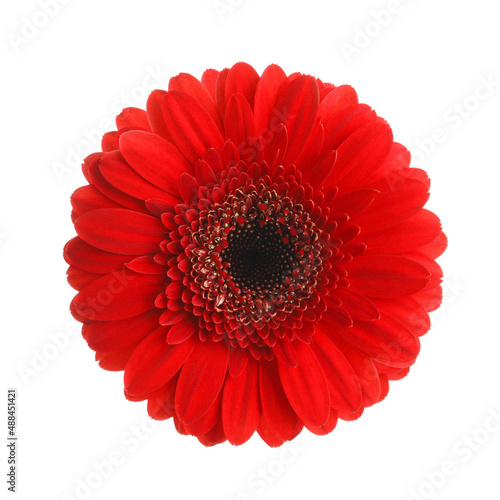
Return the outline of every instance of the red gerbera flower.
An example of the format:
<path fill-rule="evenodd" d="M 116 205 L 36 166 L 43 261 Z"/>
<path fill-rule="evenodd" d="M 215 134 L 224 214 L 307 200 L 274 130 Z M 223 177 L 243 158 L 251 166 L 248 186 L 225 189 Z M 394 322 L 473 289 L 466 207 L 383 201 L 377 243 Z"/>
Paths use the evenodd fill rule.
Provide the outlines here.
<path fill-rule="evenodd" d="M 281 68 L 271 64 L 260 77 L 252 67 L 240 62 L 228 70 L 207 70 L 200 81 L 185 73 L 171 79 L 168 92 L 156 89 L 148 100 L 147 111 L 128 107 L 116 119 L 118 131 L 105 134 L 101 152 L 87 156 L 82 169 L 89 184 L 76 190 L 71 199 L 77 236 L 65 246 L 69 283 L 79 291 L 71 305 L 72 314 L 83 323 L 83 334 L 103 369 L 124 370 L 125 396 L 132 401 L 148 400 L 148 415 L 159 420 L 172 417 L 179 433 L 195 435 L 206 446 L 228 441 L 240 445 L 256 431 L 272 447 L 294 438 L 305 427 L 315 434 L 331 433 L 338 419 L 352 420 L 387 395 L 388 381 L 404 378 L 420 351 L 419 337 L 429 329 L 429 313 L 441 303 L 441 271 L 435 260 L 447 246 L 438 218 L 423 207 L 428 198 L 429 179 L 422 170 L 409 167 L 410 155 L 405 147 L 394 142 L 390 126 L 367 105 L 359 103 L 352 87 L 328 85 L 310 76 L 294 73 L 287 77 Z"/>

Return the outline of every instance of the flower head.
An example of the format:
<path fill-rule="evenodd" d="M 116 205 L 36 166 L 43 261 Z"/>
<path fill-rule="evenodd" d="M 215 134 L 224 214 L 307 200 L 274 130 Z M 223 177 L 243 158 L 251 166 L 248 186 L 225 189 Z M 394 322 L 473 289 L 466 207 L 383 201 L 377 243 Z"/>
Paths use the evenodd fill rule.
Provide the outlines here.
<path fill-rule="evenodd" d="M 128 107 L 117 118 L 117 131 L 104 134 L 101 151 L 86 158 L 82 170 L 89 184 L 76 190 L 72 197 L 73 218 L 77 235 L 65 246 L 69 283 L 79 291 L 70 307 L 75 318 L 83 323 L 83 334 L 103 369 L 125 371 L 125 396 L 132 401 L 148 400 L 148 413 L 155 419 L 173 418 L 178 432 L 195 436 L 206 446 L 229 440 L 234 445 L 247 441 L 255 431 L 272 447 L 294 438 L 304 427 L 317 434 L 331 433 L 338 419 L 352 420 L 387 395 L 389 381 L 404 377 L 420 351 L 419 337 L 430 328 L 428 312 L 441 305 L 441 271 L 435 260 L 447 246 L 438 217 L 423 207 L 428 198 L 429 179 L 423 170 L 411 168 L 409 151 L 394 141 L 389 125 L 365 104 L 360 104 L 352 87 L 328 85 L 310 76 L 296 73 L 287 77 L 281 68 L 271 64 L 260 77 L 251 66 L 240 62 L 228 70 L 207 70 L 200 81 L 185 73 L 171 79 L 168 91 L 154 90 L 144 110 Z"/>

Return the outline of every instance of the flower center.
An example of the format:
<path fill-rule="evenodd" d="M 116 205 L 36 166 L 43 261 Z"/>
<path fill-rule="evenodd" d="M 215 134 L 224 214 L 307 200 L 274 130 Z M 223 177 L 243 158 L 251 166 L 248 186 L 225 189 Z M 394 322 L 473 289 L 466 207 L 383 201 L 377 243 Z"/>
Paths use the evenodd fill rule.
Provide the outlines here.
<path fill-rule="evenodd" d="M 314 330 L 303 326 L 321 316 L 321 307 L 317 307 L 328 279 L 324 272 L 332 267 L 327 261 L 332 254 L 328 247 L 329 236 L 322 229 L 328 219 L 328 210 L 321 209 L 315 197 L 321 202 L 321 194 L 316 195 L 308 184 L 300 185 L 295 178 L 294 166 L 287 171 L 277 169 L 272 180 L 266 173 L 255 180 L 248 176 L 243 168 L 239 171 L 235 168 L 221 173 L 217 184 L 198 191 L 198 197 L 192 205 L 180 205 L 176 207 L 177 215 L 164 216 L 164 222 L 171 230 L 170 245 L 174 250 L 181 244 L 186 252 L 176 259 L 181 273 L 186 273 L 181 282 L 187 287 L 182 293 L 182 299 L 188 308 L 198 319 L 201 340 L 228 341 L 233 348 L 249 348 L 256 360 L 261 356 L 272 359 L 272 348 L 278 340 L 289 341 L 294 340 L 299 330 L 302 339 L 308 339 Z M 167 307 L 175 312 L 179 306 L 179 301 L 175 302 L 180 287 L 168 285 L 173 289 Z"/>
<path fill-rule="evenodd" d="M 294 258 L 291 246 L 286 243 L 288 236 L 272 222 L 267 222 L 262 226 L 255 220 L 234 228 L 228 235 L 228 246 L 221 253 L 221 260 L 229 264 L 227 270 L 231 275 L 237 287 L 245 291 L 257 292 L 262 291 L 267 292 L 280 286 L 286 275 L 290 274 Z"/>

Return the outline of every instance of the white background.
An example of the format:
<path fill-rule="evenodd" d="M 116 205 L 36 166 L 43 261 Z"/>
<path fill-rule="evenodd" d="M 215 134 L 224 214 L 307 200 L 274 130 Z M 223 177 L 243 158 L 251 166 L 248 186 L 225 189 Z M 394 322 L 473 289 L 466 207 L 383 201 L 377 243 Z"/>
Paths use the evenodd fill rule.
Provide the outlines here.
<path fill-rule="evenodd" d="M 363 499 L 378 500 L 500 498 L 500 420 L 498 196 L 500 89 L 498 10 L 492 0 L 457 1 L 403 0 L 314 1 L 224 0 L 169 1 L 163 0 L 50 0 L 50 17 L 42 13 L 42 0 L 4 2 L 1 17 L 1 134 L 0 233 L 2 365 L 4 386 L 18 388 L 18 499 L 125 498 L 233 500 L 262 499 Z M 206 449 L 193 437 L 178 436 L 171 421 L 150 424 L 144 403 L 128 403 L 122 395 L 122 374 L 100 370 L 67 309 L 74 292 L 66 283 L 62 247 L 75 234 L 70 219 L 70 193 L 85 182 L 76 164 L 89 150 L 98 150 L 97 135 L 123 106 L 144 106 L 150 87 L 167 88 L 168 78 L 184 71 L 200 77 L 206 67 L 221 69 L 241 60 L 249 63 L 260 73 L 268 63 L 278 63 L 288 72 L 309 73 L 333 84 L 353 84 L 360 98 L 390 122 L 396 139 L 412 149 L 416 165 L 426 168 L 432 180 L 430 207 L 441 217 L 450 245 L 440 262 L 445 272 L 445 304 L 433 317 L 433 328 L 422 340 L 422 353 L 406 379 L 391 384 L 390 395 L 355 422 L 341 422 L 332 434 L 321 438 L 304 431 L 291 449 L 269 449 L 256 435 L 244 446 L 221 445 Z M 6 435 L 6 399 L 3 395 L 0 435 Z M 111 457 L 116 459 L 112 471 L 94 468 Z M 2 478 L 7 469 L 7 447 L 0 455 Z"/>

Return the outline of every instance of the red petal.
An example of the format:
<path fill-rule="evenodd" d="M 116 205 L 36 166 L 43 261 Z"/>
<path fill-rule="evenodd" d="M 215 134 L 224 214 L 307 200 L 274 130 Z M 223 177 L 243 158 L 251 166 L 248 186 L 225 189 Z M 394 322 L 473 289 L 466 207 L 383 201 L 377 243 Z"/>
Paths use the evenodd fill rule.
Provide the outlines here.
<path fill-rule="evenodd" d="M 412 364 L 418 355 L 420 348 L 420 343 L 417 337 L 406 328 L 398 322 L 386 316 L 382 316 L 380 320 L 370 323 L 356 321 L 352 328 L 337 328 L 335 332 L 343 337 L 346 341 L 367 354 L 374 359 L 390 366 L 402 367 L 406 367 Z"/>
<path fill-rule="evenodd" d="M 249 356 L 246 350 L 241 348 L 237 348 L 230 351 L 229 365 L 228 370 L 229 368 L 229 373 L 231 377 L 238 377 L 246 367 L 248 362 Z"/>
<path fill-rule="evenodd" d="M 150 394 L 149 394 L 147 406 L 147 411 L 150 417 L 156 420 L 164 420 L 172 417 L 175 413 L 174 394 L 177 381 L 177 377 L 173 377 L 165 384 Z"/>
<path fill-rule="evenodd" d="M 435 239 L 441 233 L 441 226 L 439 218 L 433 213 L 427 210 L 422 209 L 409 218 L 397 225 L 375 233 L 363 234 L 359 239 L 368 246 L 364 254 L 375 254 L 379 253 L 392 254 L 405 253 L 427 244 Z"/>
<path fill-rule="evenodd" d="M 428 284 L 424 290 L 433 288 L 439 285 L 442 281 L 443 276 L 443 272 L 441 268 L 437 262 L 429 257 L 420 252 L 420 248 L 419 251 L 409 252 L 405 254 L 405 256 L 419 263 L 428 270 L 431 277 Z"/>
<path fill-rule="evenodd" d="M 165 266 L 160 265 L 155 262 L 153 256 L 149 255 L 137 257 L 131 260 L 125 264 L 127 268 L 138 273 L 147 274 L 161 274 L 165 273 Z"/>
<path fill-rule="evenodd" d="M 127 127 L 131 127 L 135 129 L 140 129 L 149 131 L 150 127 L 147 112 L 141 109 L 134 107 L 125 108 L 117 117 L 116 122 L 117 128 L 119 129 Z"/>
<path fill-rule="evenodd" d="M 361 405 L 361 388 L 356 374 L 351 366 L 342 353 L 330 339 L 325 334 L 317 331 L 313 338 L 313 342 L 311 348 L 319 362 L 324 373 L 329 387 L 330 393 L 331 407 L 338 411 L 346 413 L 357 411 Z"/>
<path fill-rule="evenodd" d="M 147 114 L 150 127 L 153 133 L 158 135 L 171 142 L 171 137 L 168 131 L 162 109 L 163 100 L 166 93 L 164 90 L 153 90 L 150 95 L 147 102 Z"/>
<path fill-rule="evenodd" d="M 350 86 L 346 85 L 342 85 L 331 90 L 326 97 L 322 100 L 318 109 L 318 116 L 324 124 L 335 115 L 347 107 L 358 104 L 358 98 L 355 90 Z"/>
<path fill-rule="evenodd" d="M 346 358 L 356 374 L 363 394 L 363 406 L 370 406 L 374 404 L 379 400 L 381 392 L 381 387 L 378 372 L 372 359 L 366 354 L 356 348 L 346 340 L 338 335 L 336 335 L 334 341 L 337 346 Z M 331 328 L 322 324 L 323 331 L 330 336 Z"/>
<path fill-rule="evenodd" d="M 443 299 L 443 291 L 441 285 L 430 290 L 426 290 L 413 295 L 413 298 L 417 300 L 427 312 L 431 312 L 438 308 L 441 304 Z"/>
<path fill-rule="evenodd" d="M 221 419 L 219 418 L 216 424 L 209 432 L 202 436 L 197 436 L 199 441 L 205 446 L 212 446 L 223 443 L 226 439 Z"/>
<path fill-rule="evenodd" d="M 292 368 L 282 363 L 278 363 L 280 378 L 286 395 L 292 407 L 305 424 L 315 427 L 320 427 L 325 424 L 329 416 L 330 408 L 330 402 L 329 389 L 322 368 L 309 345 L 299 342 L 295 342 L 295 349 L 299 359 L 297 367 Z"/>
<path fill-rule="evenodd" d="M 445 250 L 447 246 L 448 241 L 446 235 L 441 231 L 437 237 L 433 241 L 426 245 L 419 248 L 419 252 L 424 254 L 433 259 L 435 259 L 441 255 Z"/>
<path fill-rule="evenodd" d="M 324 137 L 324 132 L 322 124 L 320 122 L 319 118 L 316 118 L 316 123 L 307 143 L 298 157 L 295 162 L 296 167 L 302 172 L 304 181 L 308 181 L 312 173 L 314 173 L 314 165 L 317 163 L 318 153 L 321 149 Z"/>
<path fill-rule="evenodd" d="M 387 374 L 387 378 L 389 381 L 392 380 L 400 380 L 405 377 L 409 374 L 410 366 L 406 368 L 401 369 L 395 373 L 393 373 Z"/>
<path fill-rule="evenodd" d="M 220 154 L 221 159 L 221 163 L 224 169 L 228 169 L 236 164 L 239 160 L 239 154 L 238 149 L 232 141 L 228 139 L 224 144 Z M 207 151 L 207 155 L 208 154 L 211 150 Z"/>
<path fill-rule="evenodd" d="M 103 155 L 105 153 L 101 152 L 96 152 L 98 153 L 93 153 L 87 156 L 84 160 L 82 164 L 82 172 L 86 180 L 90 183 L 91 183 L 89 172 L 89 169 L 92 164 L 97 164 L 100 159 Z"/>
<path fill-rule="evenodd" d="M 134 255 L 123 255 L 102 251 L 90 245 L 77 236 L 68 242 L 64 249 L 64 257 L 69 264 L 74 264 L 80 268 L 93 273 L 108 274 L 122 269 L 124 263 L 134 259 Z"/>
<path fill-rule="evenodd" d="M 219 73 L 219 71 L 212 69 L 208 69 L 204 71 L 201 80 L 201 82 L 205 87 L 208 91 L 215 103 L 215 92 L 216 84 Z"/>
<path fill-rule="evenodd" d="M 362 295 L 359 294 L 352 290 L 344 288 L 340 288 L 335 291 L 335 295 L 341 299 L 342 303 L 341 307 L 347 311 L 352 318 L 364 321 L 373 321 L 380 318 L 380 314 L 374 303 Z"/>
<path fill-rule="evenodd" d="M 409 179 L 405 179 L 394 189 L 384 182 L 372 185 L 372 188 L 381 191 L 366 211 L 352 218 L 351 222 L 362 227 L 364 233 L 370 233 L 394 226 L 400 223 L 418 211 L 424 206 L 428 199 L 429 195 L 427 187 L 419 181 Z"/>
<path fill-rule="evenodd" d="M 288 136 L 288 146 L 283 163 L 286 165 L 294 162 L 308 141 L 315 124 L 317 112 L 319 104 L 319 92 L 317 84 L 313 77 L 307 75 L 303 75 L 296 78 L 290 83 L 285 84 L 280 91 L 277 99 L 276 108 L 280 122 L 286 125 Z"/>
<path fill-rule="evenodd" d="M 113 151 L 118 149 L 117 135 L 118 135 L 116 131 L 111 131 L 113 132 L 108 132 L 104 134 L 101 142 L 101 147 L 103 152 L 108 152 Z"/>
<path fill-rule="evenodd" d="M 191 175 L 187 173 L 182 173 L 178 179 L 177 185 L 177 189 L 182 200 L 188 203 L 192 203 L 193 199 L 197 194 L 199 186 L 196 178 Z"/>
<path fill-rule="evenodd" d="M 197 332 L 198 332 L 199 328 L 198 322 L 197 318 L 193 317 L 189 315 L 185 315 L 187 316 L 184 321 L 178 322 L 172 325 L 167 335 L 167 343 L 172 344 L 179 344 L 184 342 Z"/>
<path fill-rule="evenodd" d="M 382 401 L 387 396 L 389 389 L 389 378 L 384 374 L 380 374 L 381 390 L 381 394 L 379 400 L 380 401 Z"/>
<path fill-rule="evenodd" d="M 101 368 L 110 371 L 122 371 L 125 367 L 133 352 L 136 346 L 132 346 L 130 347 L 119 351 L 107 352 L 97 352 L 95 356 L 96 361 L 98 361 Z"/>
<path fill-rule="evenodd" d="M 211 167 L 207 162 L 203 160 L 199 160 L 196 164 L 195 169 L 195 177 L 198 183 L 203 186 L 208 185 L 212 186 L 216 183 L 217 179 L 214 171 Z M 216 170 L 219 171 L 220 169 Z"/>
<path fill-rule="evenodd" d="M 184 172 L 193 172 L 193 168 L 185 159 L 177 148 L 169 142 L 156 135 L 140 131 L 132 131 L 124 133 L 120 138 L 120 149 L 127 162 L 138 174 L 146 179 L 159 188 L 170 193 L 177 194 L 177 181 L 180 175 Z"/>
<path fill-rule="evenodd" d="M 242 160 L 249 162 L 256 160 L 257 155 L 261 148 L 256 141 L 256 132 L 253 114 L 249 104 L 245 98 L 240 94 L 234 94 L 227 103 L 225 121 L 226 137 L 234 142 L 237 146 Z"/>
<path fill-rule="evenodd" d="M 222 162 L 221 155 L 214 148 L 210 148 L 205 154 L 203 160 L 213 171 L 214 173 L 222 171 Z M 226 141 L 222 149 L 221 154 L 224 150 L 224 146 L 230 142 Z"/>
<path fill-rule="evenodd" d="M 176 406 L 179 419 L 187 424 L 193 423 L 204 415 L 216 399 L 223 385 L 226 376 L 229 354 L 229 349 L 223 342 L 199 342 L 186 362 L 181 372 L 176 392 Z"/>
<path fill-rule="evenodd" d="M 409 175 L 408 169 L 411 159 L 411 155 L 407 148 L 401 144 L 395 142 L 392 146 L 391 150 L 380 170 L 380 173 L 385 175 L 383 176 L 387 178 L 392 174 Z M 420 180 L 425 183 L 420 177 L 420 173 L 415 177 L 408 177 L 416 180 Z M 427 178 L 426 173 L 424 178 Z M 429 187 L 428 183 L 426 187 Z"/>
<path fill-rule="evenodd" d="M 392 132 L 390 128 L 387 124 L 380 122 L 372 122 L 360 128 L 355 132 L 340 145 L 337 150 L 338 155 L 336 163 L 332 173 L 335 183 L 341 192 L 348 192 L 356 189 L 367 183 L 368 179 L 373 178 L 387 156 L 392 146 Z"/>
<path fill-rule="evenodd" d="M 110 153 L 105 154 L 101 160 L 100 169 L 101 172 L 108 182 L 121 191 L 125 193 L 140 199 L 145 200 L 152 198 L 163 198 L 167 201 L 176 204 L 177 198 L 167 193 L 162 189 L 144 179 L 141 175 L 137 174 L 135 170 L 128 165 L 119 151 L 115 151 Z"/>
<path fill-rule="evenodd" d="M 301 430 L 303 425 L 295 412 L 291 406 L 284 391 L 279 375 L 277 363 L 274 360 L 269 362 L 261 360 L 259 370 L 260 396 L 262 403 L 263 413 L 270 428 L 280 436 L 284 440 L 292 440 Z"/>
<path fill-rule="evenodd" d="M 403 297 L 396 299 L 376 299 L 375 302 L 380 309 L 383 315 L 387 315 L 409 328 L 414 335 L 420 336 L 426 333 L 430 327 L 430 319 L 427 313 L 417 300 L 412 297 Z"/>
<path fill-rule="evenodd" d="M 187 435 L 189 434 L 184 425 L 180 420 L 176 414 L 174 414 L 173 417 L 175 428 L 179 434 L 183 435 Z"/>
<path fill-rule="evenodd" d="M 348 279 L 354 291 L 372 297 L 389 298 L 410 295 L 423 289 L 429 281 L 429 271 L 421 265 L 407 258 L 395 255 L 369 255 L 356 257 L 350 262 L 345 264 L 345 268 L 348 273 Z"/>
<path fill-rule="evenodd" d="M 151 309 L 143 313 L 133 317 L 114 321 L 93 321 L 86 327 L 85 339 L 92 350 L 105 352 L 124 349 L 137 344 L 158 327 L 158 319 L 160 312 L 156 309 Z"/>
<path fill-rule="evenodd" d="M 164 285 L 165 279 L 160 275 L 141 275 L 125 269 L 121 271 L 106 275 L 94 281 L 78 293 L 74 300 L 74 305 L 78 314 L 85 318 L 106 321 L 127 318 L 140 314 L 152 308 L 156 297 Z"/>
<path fill-rule="evenodd" d="M 268 446 L 273 447 L 279 447 L 286 441 L 280 437 L 270 426 L 264 415 L 262 415 L 259 424 L 258 430 L 259 435 Z"/>
<path fill-rule="evenodd" d="M 89 166 L 89 176 L 92 183 L 98 190 L 106 196 L 122 206 L 136 211 L 144 213 L 148 211 L 145 207 L 144 201 L 124 193 L 110 184 L 104 177 L 100 171 L 100 162 L 98 163 L 94 163 Z"/>
<path fill-rule="evenodd" d="M 184 364 L 193 350 L 197 342 L 197 339 L 191 339 L 185 343 L 174 346 L 167 344 L 165 340 L 166 336 L 167 328 L 163 327 L 158 327 L 149 336 L 144 339 L 134 352 L 125 369 L 124 380 L 125 390 L 134 395 L 140 395 L 147 394 L 157 389 L 169 381 Z"/>
<path fill-rule="evenodd" d="M 338 418 L 347 421 L 354 421 L 360 418 L 363 413 L 364 409 L 365 408 L 359 408 L 361 409 L 356 412 L 348 414 L 342 413 L 338 413 Z"/>
<path fill-rule="evenodd" d="M 229 442 L 234 445 L 240 445 L 247 441 L 255 431 L 258 425 L 261 413 L 259 393 L 259 384 L 258 380 L 259 368 L 259 363 L 251 356 L 249 360 L 241 374 L 237 377 L 228 377 L 224 385 L 222 408 L 222 418 L 225 434 Z"/>
<path fill-rule="evenodd" d="M 332 150 L 325 153 L 316 158 L 315 162 L 308 168 L 313 168 L 308 178 L 308 181 L 312 186 L 317 187 L 321 186 L 322 184 L 327 178 L 334 167 L 336 161 L 337 155 L 337 151 Z"/>
<path fill-rule="evenodd" d="M 265 69 L 257 85 L 255 93 L 254 111 L 256 128 L 260 135 L 266 134 L 270 129 L 273 130 L 280 121 L 280 119 L 276 113 L 275 105 L 278 94 L 281 87 L 286 78 L 286 74 L 279 66 L 272 64 Z"/>
<path fill-rule="evenodd" d="M 189 95 L 204 108 L 211 117 L 222 133 L 224 130 L 223 123 L 214 99 L 204 85 L 194 77 L 192 75 L 185 73 L 180 73 L 179 75 L 170 79 L 168 90 L 182 92 Z"/>
<path fill-rule="evenodd" d="M 122 206 L 107 197 L 92 185 L 78 187 L 71 196 L 71 204 L 74 211 L 78 216 L 88 211 L 100 208 L 121 208 Z"/>
<path fill-rule="evenodd" d="M 221 134 L 217 126 L 208 112 L 189 95 L 173 91 L 168 92 L 163 101 L 163 110 L 167 127 L 173 139 L 173 142 L 193 166 L 198 159 L 202 159 L 204 154 L 208 149 L 213 148 L 220 150 L 224 142 Z"/>
<path fill-rule="evenodd" d="M 218 395 L 215 401 L 204 415 L 199 419 L 191 424 L 184 424 L 185 430 L 190 434 L 196 436 L 200 436 L 204 435 L 208 433 L 218 424 L 221 419 L 221 412 L 222 394 L 222 390 Z"/>
<path fill-rule="evenodd" d="M 103 274 L 96 273 L 92 273 L 81 269 L 71 264 L 67 271 L 67 280 L 71 287 L 79 291 L 85 287 L 90 283 L 96 279 L 100 278 Z"/>
<path fill-rule="evenodd" d="M 282 164 L 283 158 L 287 150 L 288 142 L 288 136 L 286 127 L 282 124 L 281 124 L 269 132 L 268 139 L 264 139 L 262 143 L 264 147 L 262 151 L 262 157 L 265 158 L 267 163 L 272 171 L 277 166 Z"/>
<path fill-rule="evenodd" d="M 290 341 L 278 339 L 276 343 L 273 348 L 273 352 L 277 359 L 282 363 L 288 366 L 292 367 L 296 367 L 298 363 L 298 357 L 294 347 Z"/>
<path fill-rule="evenodd" d="M 260 77 L 253 67 L 246 63 L 240 62 L 232 66 L 228 73 L 225 88 L 225 99 L 227 104 L 233 94 L 241 94 L 248 102 L 253 110 L 255 91 Z"/>
<path fill-rule="evenodd" d="M 159 319 L 159 324 L 163 326 L 173 325 L 184 319 L 185 319 L 185 309 L 180 309 L 182 310 L 177 310 L 173 311 L 167 310 L 162 313 Z M 161 294 L 163 297 L 164 293 L 162 290 Z"/>
<path fill-rule="evenodd" d="M 75 222 L 75 228 L 79 236 L 89 244 L 106 251 L 130 255 L 141 255 L 159 252 L 159 244 L 165 236 L 165 228 L 159 220 L 146 214 L 124 209 L 98 209 L 82 214 Z"/>
<path fill-rule="evenodd" d="M 331 117 L 331 119 L 324 124 L 324 136 L 323 149 L 336 149 L 352 134 L 358 129 L 368 123 L 376 121 L 377 117 L 375 112 L 371 108 L 365 104 L 358 104 L 349 107 Z"/>
<path fill-rule="evenodd" d="M 319 427 L 306 426 L 307 429 L 314 434 L 319 435 L 324 435 L 328 434 L 333 431 L 337 424 L 338 420 L 338 412 L 333 409 L 330 412 L 329 417 L 327 421 L 323 426 Z"/>
<path fill-rule="evenodd" d="M 229 72 L 228 68 L 220 71 L 217 78 L 215 90 L 216 102 L 221 117 L 225 116 L 226 98 L 226 86 L 227 76 Z"/>
<path fill-rule="evenodd" d="M 355 220 L 353 216 L 367 209 L 379 193 L 377 190 L 371 189 L 360 189 L 334 199 L 330 206 L 333 213 L 343 213 L 347 214 Z M 361 224 L 358 224 L 361 228 Z"/>

